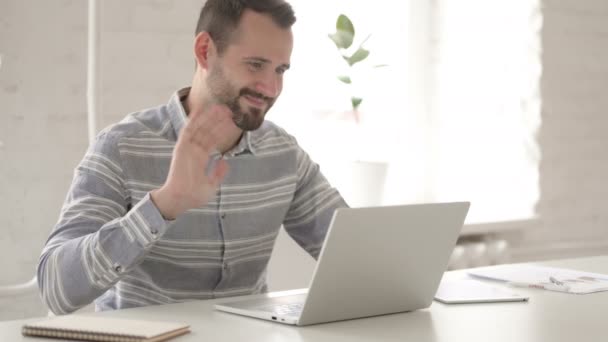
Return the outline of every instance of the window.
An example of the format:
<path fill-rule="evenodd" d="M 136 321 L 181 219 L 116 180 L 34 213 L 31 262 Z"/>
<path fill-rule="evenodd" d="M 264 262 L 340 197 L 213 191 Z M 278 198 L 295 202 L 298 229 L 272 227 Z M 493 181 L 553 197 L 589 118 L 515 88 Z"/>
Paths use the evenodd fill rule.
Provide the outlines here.
<path fill-rule="evenodd" d="M 466 0 L 347 2 L 335 0 L 318 3 L 302 0 L 292 0 L 298 20 L 294 27 L 295 43 L 291 69 L 286 76 L 284 92 L 269 117 L 295 135 L 301 144 L 321 165 L 325 173 L 345 175 L 349 170 L 339 169 L 335 160 L 381 161 L 390 164 L 381 204 L 467 200 L 473 203 L 466 222 L 493 222 L 533 218 L 535 204 L 538 199 L 538 171 L 539 153 L 534 134 L 540 123 L 540 33 L 541 17 L 539 0 L 517 2 Z M 372 69 L 359 75 L 359 83 L 353 90 L 363 95 L 360 125 L 348 119 L 350 93 L 337 79 L 345 65 L 327 34 L 334 31 L 336 17 L 341 13 L 348 14 L 356 27 L 355 45 L 371 33 L 365 46 L 371 51 L 369 64 L 389 64 L 386 68 Z"/>
<path fill-rule="evenodd" d="M 430 168 L 431 199 L 441 201 L 467 199 L 472 201 L 469 220 L 487 222 L 530 218 L 534 216 L 534 207 L 539 197 L 538 168 L 540 153 L 534 135 L 540 124 L 540 29 L 542 22 L 539 1 L 502 1 L 472 0 L 450 1 L 438 1 L 437 47 L 435 95 L 432 114 L 433 126 L 432 162 Z"/>

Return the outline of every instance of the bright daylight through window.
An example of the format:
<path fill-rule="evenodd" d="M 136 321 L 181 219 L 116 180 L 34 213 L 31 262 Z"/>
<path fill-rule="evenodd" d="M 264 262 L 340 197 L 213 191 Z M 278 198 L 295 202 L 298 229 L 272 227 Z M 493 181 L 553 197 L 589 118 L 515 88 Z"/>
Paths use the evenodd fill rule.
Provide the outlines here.
<path fill-rule="evenodd" d="M 361 196 L 375 199 L 362 204 L 387 204 L 467 200 L 473 202 L 467 222 L 493 222 L 533 218 L 538 195 L 538 165 L 540 157 L 535 135 L 540 123 L 540 27 L 542 23 L 539 0 L 515 2 L 472 0 L 401 1 L 381 0 L 375 2 L 326 0 L 320 9 L 319 3 L 301 0 L 291 0 L 299 19 L 294 27 L 295 43 L 291 69 L 286 75 L 284 91 L 269 117 L 295 135 L 300 143 L 322 167 L 323 172 L 349 197 L 352 188 L 364 188 L 368 181 L 350 178 L 346 162 L 360 161 L 385 163 L 389 170 L 381 185 L 369 186 Z M 355 27 L 354 50 L 369 36 L 363 45 L 370 53 L 369 57 L 350 70 L 327 35 L 335 32 L 338 14 L 348 15 Z M 360 123 L 352 116 L 351 95 L 364 98 L 359 108 Z M 352 73 L 353 83 L 347 85 L 337 79 L 345 73 Z M 384 63 L 387 67 L 373 68 Z"/>

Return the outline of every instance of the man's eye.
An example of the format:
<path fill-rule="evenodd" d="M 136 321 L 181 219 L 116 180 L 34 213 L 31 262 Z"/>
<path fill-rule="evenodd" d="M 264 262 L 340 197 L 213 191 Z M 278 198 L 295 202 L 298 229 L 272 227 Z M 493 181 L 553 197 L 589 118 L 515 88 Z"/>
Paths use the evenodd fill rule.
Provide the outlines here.
<path fill-rule="evenodd" d="M 256 62 L 250 62 L 249 65 L 250 69 L 255 70 L 260 70 L 262 67 L 263 66 L 262 63 Z"/>

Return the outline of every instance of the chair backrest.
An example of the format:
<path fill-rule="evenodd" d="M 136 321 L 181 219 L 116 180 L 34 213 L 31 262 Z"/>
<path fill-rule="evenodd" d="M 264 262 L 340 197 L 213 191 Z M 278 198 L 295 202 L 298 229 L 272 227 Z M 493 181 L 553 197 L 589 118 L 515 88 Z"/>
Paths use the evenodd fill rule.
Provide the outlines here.
<path fill-rule="evenodd" d="M 32 279 L 25 283 L 18 284 L 12 285 L 0 286 L 0 298 L 34 293 L 37 289 L 37 278 L 35 275 Z"/>

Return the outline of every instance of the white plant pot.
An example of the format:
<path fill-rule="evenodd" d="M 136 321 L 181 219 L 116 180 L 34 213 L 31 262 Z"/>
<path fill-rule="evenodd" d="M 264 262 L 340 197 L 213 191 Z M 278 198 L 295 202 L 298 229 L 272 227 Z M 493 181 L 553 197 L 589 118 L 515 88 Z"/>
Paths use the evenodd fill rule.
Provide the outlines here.
<path fill-rule="evenodd" d="M 383 200 L 384 188 L 387 174 L 388 164 L 383 162 L 353 161 L 328 161 L 321 164 L 321 170 L 332 186 L 336 187 L 350 207 L 366 207 L 382 205 Z"/>

